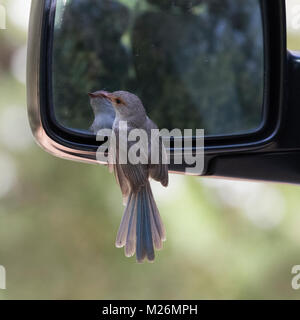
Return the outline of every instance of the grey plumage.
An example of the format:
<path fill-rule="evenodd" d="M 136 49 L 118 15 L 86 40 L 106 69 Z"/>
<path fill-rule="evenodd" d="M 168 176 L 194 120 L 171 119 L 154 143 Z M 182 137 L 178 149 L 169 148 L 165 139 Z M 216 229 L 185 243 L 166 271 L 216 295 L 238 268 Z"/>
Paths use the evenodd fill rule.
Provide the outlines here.
<path fill-rule="evenodd" d="M 94 116 L 94 120 L 89 130 L 96 134 L 101 129 L 111 129 L 115 118 L 115 111 L 110 101 L 101 96 L 97 95 L 97 92 L 93 93 L 89 93 L 90 99 L 90 103 L 93 110 Z"/>
<path fill-rule="evenodd" d="M 124 247 L 126 257 L 132 257 L 136 252 L 136 258 L 138 262 L 143 262 L 146 257 L 148 261 L 154 261 L 155 257 L 154 249 L 162 249 L 163 243 L 166 239 L 165 229 L 153 196 L 149 180 L 149 178 L 153 178 L 164 186 L 168 186 L 168 165 L 160 163 L 156 164 L 150 164 L 151 154 L 151 130 L 158 127 L 147 116 L 142 103 L 138 97 L 128 92 L 120 91 L 110 93 L 102 91 L 99 95 L 110 101 L 116 112 L 116 116 L 113 125 L 113 130 L 117 139 L 116 143 L 118 151 L 123 139 L 127 139 L 127 134 L 134 129 L 144 129 L 148 136 L 149 145 L 147 146 L 149 159 L 148 164 L 120 164 L 118 152 L 115 153 L 112 147 L 109 150 L 109 169 L 114 172 L 116 179 L 121 189 L 125 205 L 126 205 L 115 243 L 118 248 Z M 120 124 L 121 121 L 127 121 L 128 131 L 124 132 Z M 127 148 L 126 153 L 134 143 L 127 140 Z M 163 148 L 161 158 L 166 156 Z"/>
<path fill-rule="evenodd" d="M 131 192 L 128 198 L 128 200 L 116 239 L 116 245 L 118 248 L 125 247 L 125 255 L 128 257 L 132 256 L 136 251 L 137 261 L 142 262 L 146 256 L 149 261 L 154 261 L 155 256 L 154 252 L 154 248 L 158 250 L 162 249 L 163 243 L 166 239 L 165 231 L 159 212 L 155 203 L 149 182 L 138 191 L 135 193 Z"/>

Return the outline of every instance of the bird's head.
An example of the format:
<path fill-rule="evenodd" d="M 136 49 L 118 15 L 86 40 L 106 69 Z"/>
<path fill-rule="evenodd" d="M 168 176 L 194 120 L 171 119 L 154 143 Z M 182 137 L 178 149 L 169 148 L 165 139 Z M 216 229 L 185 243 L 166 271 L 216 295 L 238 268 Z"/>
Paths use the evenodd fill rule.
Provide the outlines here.
<path fill-rule="evenodd" d="M 89 94 L 91 99 L 103 99 L 109 102 L 113 106 L 115 110 L 117 115 L 119 115 L 120 119 L 125 121 L 129 121 L 142 120 L 146 115 L 145 110 L 141 101 L 137 96 L 129 92 L 125 91 L 118 91 L 111 93 L 104 91 L 99 91 Z"/>
<path fill-rule="evenodd" d="M 94 112 L 95 116 L 96 116 L 100 113 L 107 112 L 115 114 L 114 109 L 110 100 L 106 98 L 105 93 L 107 92 L 103 91 L 97 91 L 93 93 L 88 93 L 88 94 L 90 98 L 90 103 Z"/>

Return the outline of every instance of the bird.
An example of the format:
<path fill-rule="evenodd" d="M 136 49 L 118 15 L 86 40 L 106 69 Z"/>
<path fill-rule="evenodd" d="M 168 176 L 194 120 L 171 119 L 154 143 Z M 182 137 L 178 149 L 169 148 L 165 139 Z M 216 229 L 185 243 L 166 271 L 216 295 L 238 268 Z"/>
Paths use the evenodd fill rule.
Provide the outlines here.
<path fill-rule="evenodd" d="M 124 247 L 125 257 L 132 257 L 136 253 L 136 261 L 141 264 L 146 260 L 152 263 L 155 259 L 155 250 L 161 250 L 166 239 L 166 231 L 163 223 L 153 195 L 150 183 L 150 179 L 154 179 L 162 184 L 162 186 L 167 187 L 169 182 L 168 171 L 168 165 L 166 161 L 166 153 L 161 139 L 159 136 L 160 154 L 159 161 L 152 164 L 150 160 L 151 156 L 151 133 L 159 128 L 147 115 L 142 102 L 138 96 L 132 93 L 125 91 L 121 91 L 109 92 L 101 90 L 93 93 L 93 97 L 111 104 L 115 110 L 116 115 L 112 127 L 112 131 L 117 138 L 116 149 L 121 148 L 122 140 L 127 139 L 127 145 L 126 153 L 134 143 L 128 140 L 128 134 L 135 129 L 143 129 L 149 139 L 146 148 L 149 151 L 147 156 L 149 161 L 135 164 L 129 163 L 121 163 L 118 152 L 114 152 L 110 146 L 109 150 L 108 165 L 111 172 L 113 172 L 122 192 L 125 208 L 116 239 L 115 244 L 118 249 Z M 126 133 L 121 126 L 122 121 L 127 123 Z M 115 161 L 111 160 L 115 157 Z"/>
<path fill-rule="evenodd" d="M 108 99 L 104 98 L 100 95 L 99 96 L 99 92 L 96 92 L 92 93 L 87 93 L 90 98 L 90 104 L 93 110 L 94 116 L 94 120 L 92 124 L 89 129 L 91 131 L 96 135 L 98 131 L 102 129 L 111 129 L 115 118 L 115 111 L 111 103 Z"/>

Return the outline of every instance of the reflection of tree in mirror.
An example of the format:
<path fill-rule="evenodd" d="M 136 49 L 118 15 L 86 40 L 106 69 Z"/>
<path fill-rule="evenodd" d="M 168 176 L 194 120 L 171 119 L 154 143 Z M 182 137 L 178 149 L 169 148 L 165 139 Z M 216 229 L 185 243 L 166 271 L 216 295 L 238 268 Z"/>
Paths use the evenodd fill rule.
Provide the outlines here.
<path fill-rule="evenodd" d="M 263 91 L 263 41 L 261 17 L 258 0 L 250 0 L 241 4 L 234 0 L 147 0 L 134 1 L 130 0 L 111 1 L 74 0 L 69 1 L 62 16 L 62 23 L 55 31 L 53 68 L 54 72 L 53 84 L 55 109 L 58 120 L 66 126 L 84 129 L 88 128 L 92 121 L 92 113 L 86 93 L 92 90 L 105 89 L 111 91 L 123 89 L 136 93 L 143 101 L 151 117 L 160 127 L 173 128 L 204 128 L 207 134 L 227 134 L 247 131 L 257 128 L 261 122 Z"/>
<path fill-rule="evenodd" d="M 110 1 L 102 1 L 79 0 L 70 2 L 64 12 L 63 21 L 60 28 L 55 30 L 54 51 L 53 67 L 54 71 L 53 85 L 54 95 L 54 100 L 57 117 L 62 123 L 68 126 L 78 128 L 88 128 L 92 121 L 92 114 L 89 104 L 87 93 L 93 90 L 101 88 L 111 89 L 124 87 L 127 80 L 128 68 L 128 53 L 120 41 L 121 36 L 128 26 L 129 22 L 129 13 L 126 7 L 116 2 Z"/>

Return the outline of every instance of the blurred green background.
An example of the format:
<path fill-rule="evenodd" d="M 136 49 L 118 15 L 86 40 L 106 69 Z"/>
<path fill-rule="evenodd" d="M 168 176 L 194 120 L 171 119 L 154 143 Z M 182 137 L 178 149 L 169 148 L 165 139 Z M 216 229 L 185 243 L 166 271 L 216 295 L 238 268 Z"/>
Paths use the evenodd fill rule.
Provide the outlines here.
<path fill-rule="evenodd" d="M 300 298 L 300 291 L 294 291 L 291 287 L 291 267 L 300 263 L 300 186 L 269 184 L 250 182 L 217 180 L 171 175 L 168 190 L 153 183 L 154 191 L 161 214 L 166 225 L 168 238 L 163 250 L 158 253 L 154 264 L 137 264 L 134 258 L 126 259 L 122 250 L 114 248 L 114 241 L 123 210 L 120 192 L 114 180 L 105 167 L 87 165 L 54 158 L 40 149 L 33 141 L 27 122 L 25 80 L 26 40 L 29 0 L 0 0 L 7 9 L 7 30 L 0 30 L 0 235 L 0 264 L 6 267 L 7 275 L 7 290 L 0 290 L 0 299 L 223 299 L 233 299 Z M 300 49 L 300 26 L 296 29 L 290 18 L 289 49 Z M 291 7 L 299 1 L 288 1 Z"/>

